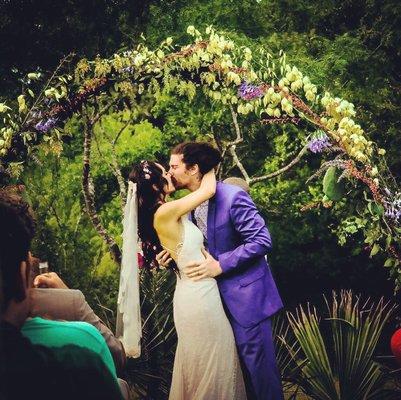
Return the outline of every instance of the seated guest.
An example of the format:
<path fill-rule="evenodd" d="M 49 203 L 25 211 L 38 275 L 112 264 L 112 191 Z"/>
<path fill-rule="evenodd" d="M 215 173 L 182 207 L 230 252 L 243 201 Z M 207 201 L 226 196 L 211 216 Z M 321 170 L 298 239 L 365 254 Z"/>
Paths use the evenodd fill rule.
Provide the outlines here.
<path fill-rule="evenodd" d="M 37 288 L 31 289 L 30 293 L 31 297 L 31 317 L 36 317 L 38 316 L 54 320 L 79 321 L 84 321 L 94 326 L 102 335 L 112 355 L 117 371 L 117 375 L 121 375 L 124 370 L 126 362 L 126 355 L 121 341 L 116 338 L 111 331 L 100 319 L 94 312 L 86 301 L 84 296 L 80 290 L 69 289 L 59 276 L 54 272 L 38 275 L 33 277 L 33 285 Z"/>
<path fill-rule="evenodd" d="M 248 183 L 247 183 L 245 179 L 237 177 L 229 177 L 225 179 L 224 178 L 223 183 L 229 184 L 240 187 L 242 189 L 246 192 L 248 193 L 250 192 L 250 188 Z"/>
<path fill-rule="evenodd" d="M 60 347 L 71 344 L 94 351 L 99 356 L 115 378 L 117 378 L 115 366 L 109 349 L 99 331 L 94 327 L 86 322 L 72 321 L 61 321 L 45 319 L 38 317 L 34 317 L 26 320 L 21 329 L 21 333 L 26 337 L 34 344 L 39 344 L 48 347 Z"/>
<path fill-rule="evenodd" d="M 121 393 L 117 382 L 98 354 L 88 349 L 72 345 L 55 348 L 51 348 L 33 344 L 21 334 L 21 328 L 24 324 L 30 312 L 29 279 L 31 259 L 29 251 L 35 228 L 34 220 L 28 205 L 19 197 L 4 190 L 0 190 L 0 281 L 2 285 L 0 289 L 1 308 L 0 315 L 0 399 L 20 399 L 39 398 L 43 400 L 52 399 L 121 399 Z"/>
<path fill-rule="evenodd" d="M 125 371 L 126 357 L 123 345 L 113 334 L 109 328 L 103 323 L 90 307 L 81 291 L 68 288 L 59 276 L 54 272 L 39 275 L 36 273 L 32 278 L 33 284 L 36 288 L 30 290 L 31 304 L 31 317 L 41 316 L 53 320 L 80 321 L 86 322 L 94 326 L 102 335 L 112 355 L 118 376 L 122 376 Z M 130 397 L 130 391 L 128 383 L 124 380 L 118 377 L 118 382 L 124 399 L 128 400 Z"/>

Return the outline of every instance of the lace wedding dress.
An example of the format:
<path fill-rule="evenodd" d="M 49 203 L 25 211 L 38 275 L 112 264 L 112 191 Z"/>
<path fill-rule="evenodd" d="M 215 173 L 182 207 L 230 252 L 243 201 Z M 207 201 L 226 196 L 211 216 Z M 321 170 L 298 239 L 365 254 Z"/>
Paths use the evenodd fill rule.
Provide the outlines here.
<path fill-rule="evenodd" d="M 195 282 L 191 280 L 182 272 L 177 278 L 173 302 L 174 308 L 174 320 L 178 338 L 169 400 L 237 400 L 247 399 L 232 329 L 224 311 L 217 284 L 215 279 L 208 278 Z M 181 270 L 190 261 L 204 259 L 201 249 L 203 245 L 203 236 L 200 230 L 186 217 L 182 217 L 183 231 L 183 240 L 176 252 L 178 269 Z"/>

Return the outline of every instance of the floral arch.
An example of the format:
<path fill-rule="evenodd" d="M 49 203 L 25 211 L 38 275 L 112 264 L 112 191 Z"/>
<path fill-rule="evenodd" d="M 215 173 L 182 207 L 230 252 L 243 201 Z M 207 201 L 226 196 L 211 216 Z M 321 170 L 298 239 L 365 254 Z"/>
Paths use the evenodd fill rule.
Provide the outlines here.
<path fill-rule="evenodd" d="M 283 51 L 275 58 L 263 48 L 252 49 L 237 44 L 210 26 L 203 34 L 191 25 L 186 31 L 193 39 L 179 50 L 170 37 L 163 41 L 157 49 L 151 50 L 143 44 L 134 49 L 114 54 L 111 58 L 82 59 L 73 65 L 73 56 L 66 57 L 47 81 L 41 72 L 27 74 L 22 92 L 13 104 L 0 103 L 0 173 L 2 180 L 17 179 L 27 159 L 36 157 L 36 151 L 41 145 L 58 154 L 62 151 L 65 124 L 74 115 L 80 115 L 84 122 L 84 138 L 82 182 L 86 209 L 97 231 L 107 244 L 117 262 L 120 257 L 120 248 L 104 228 L 95 208 L 94 189 L 90 172 L 90 162 L 93 131 L 101 119 L 111 110 L 129 114 L 133 104 L 140 105 L 143 97 L 157 98 L 165 94 L 187 97 L 190 102 L 199 92 L 229 112 L 232 118 L 233 130 L 231 137 L 219 144 L 223 153 L 231 158 L 247 182 L 252 185 L 284 173 L 295 166 L 307 152 L 318 153 L 322 157 L 321 165 L 310 179 L 322 177 L 322 192 L 317 200 L 304 206 L 304 211 L 319 204 L 329 208 L 346 201 L 348 193 L 358 191 L 358 200 L 349 216 L 337 229 L 344 239 L 360 230 L 372 257 L 381 252 L 387 254 L 384 266 L 388 267 L 397 289 L 401 284 L 400 262 L 401 258 L 401 194 L 385 162 L 385 151 L 370 140 L 360 125 L 355 121 L 356 113 L 353 104 L 321 90 L 295 66 L 289 65 Z M 297 155 L 275 171 L 261 176 L 249 176 L 237 151 L 244 139 L 239 123 L 246 116 L 256 123 L 268 125 L 304 124 L 305 129 L 299 132 L 301 146 Z M 124 204 L 126 188 L 115 158 L 114 172 L 119 184 L 121 199 Z"/>

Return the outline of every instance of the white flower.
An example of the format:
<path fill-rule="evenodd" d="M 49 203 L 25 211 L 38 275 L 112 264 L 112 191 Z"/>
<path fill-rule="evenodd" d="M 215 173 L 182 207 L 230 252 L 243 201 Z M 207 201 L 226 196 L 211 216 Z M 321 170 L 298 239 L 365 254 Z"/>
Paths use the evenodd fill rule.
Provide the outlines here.
<path fill-rule="evenodd" d="M 192 36 L 196 35 L 195 34 L 195 27 L 191 25 L 189 27 L 188 25 L 187 32 L 187 33 L 191 35 Z"/>
<path fill-rule="evenodd" d="M 4 113 L 5 111 L 10 110 L 10 107 L 6 106 L 6 104 L 4 103 L 0 103 L 0 113 Z"/>

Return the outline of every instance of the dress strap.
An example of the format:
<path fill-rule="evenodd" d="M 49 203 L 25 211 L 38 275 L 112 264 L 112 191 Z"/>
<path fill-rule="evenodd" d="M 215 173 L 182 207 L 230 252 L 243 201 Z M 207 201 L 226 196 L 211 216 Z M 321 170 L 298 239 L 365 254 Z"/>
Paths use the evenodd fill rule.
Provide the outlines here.
<path fill-rule="evenodd" d="M 163 248 L 171 253 L 173 253 L 178 257 L 184 244 L 185 230 L 184 223 L 185 217 L 183 216 L 179 219 L 181 219 L 182 232 L 181 233 L 181 240 L 176 246 L 176 250 L 173 250 L 165 246 L 160 243 Z"/>

